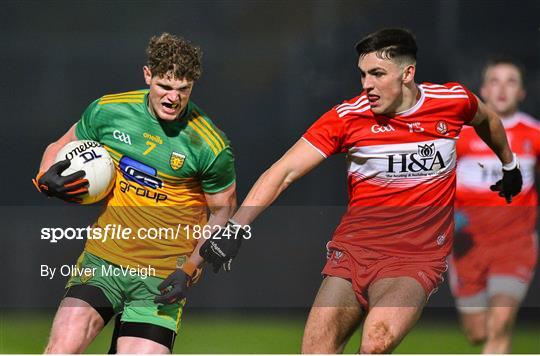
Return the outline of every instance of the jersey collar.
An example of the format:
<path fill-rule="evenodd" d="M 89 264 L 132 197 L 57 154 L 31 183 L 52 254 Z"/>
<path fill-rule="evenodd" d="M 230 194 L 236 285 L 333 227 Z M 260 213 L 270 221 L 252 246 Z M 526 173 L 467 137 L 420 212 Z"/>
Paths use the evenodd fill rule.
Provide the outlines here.
<path fill-rule="evenodd" d="M 410 108 L 406 110 L 396 113 L 395 116 L 399 116 L 403 117 L 408 116 L 414 113 L 419 110 L 419 109 L 423 104 L 425 99 L 425 95 L 423 90 L 422 87 L 417 85 L 417 87 L 420 93 L 420 97 L 416 103 L 415 105 L 414 105 Z"/>
<path fill-rule="evenodd" d="M 515 113 L 508 117 L 502 118 L 504 117 L 501 117 L 504 128 L 506 129 L 514 127 L 519 121 L 519 111 L 516 111 Z"/>

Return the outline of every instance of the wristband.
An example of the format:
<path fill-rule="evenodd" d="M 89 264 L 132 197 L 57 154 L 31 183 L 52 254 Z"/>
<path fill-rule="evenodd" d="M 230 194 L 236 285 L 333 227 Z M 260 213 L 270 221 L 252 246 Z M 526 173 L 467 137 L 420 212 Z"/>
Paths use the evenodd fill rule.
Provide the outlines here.
<path fill-rule="evenodd" d="M 43 188 L 39 186 L 39 181 L 41 178 L 45 173 L 45 171 L 40 171 L 34 179 L 32 179 L 32 181 L 35 186 L 40 193 L 44 192 L 42 190 Z"/>
<path fill-rule="evenodd" d="M 196 273 L 197 270 L 197 266 L 193 263 L 189 261 L 187 261 L 182 265 L 181 270 L 184 272 L 191 278 L 193 278 Z"/>
<path fill-rule="evenodd" d="M 513 154 L 513 158 L 511 162 L 507 164 L 503 164 L 502 169 L 505 171 L 510 171 L 516 168 L 519 168 L 519 161 L 517 156 L 514 152 Z"/>
<path fill-rule="evenodd" d="M 228 220 L 227 225 L 233 228 L 234 230 L 235 238 L 237 237 L 240 232 L 240 237 L 244 238 L 245 234 L 246 236 L 246 231 L 244 228 L 246 225 L 243 226 L 241 225 L 231 218 L 231 219 Z"/>

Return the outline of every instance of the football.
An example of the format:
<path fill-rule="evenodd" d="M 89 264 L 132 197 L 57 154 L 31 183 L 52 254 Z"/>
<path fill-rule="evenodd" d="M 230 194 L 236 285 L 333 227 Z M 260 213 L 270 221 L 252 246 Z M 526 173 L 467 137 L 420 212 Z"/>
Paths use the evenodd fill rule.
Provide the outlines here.
<path fill-rule="evenodd" d="M 88 188 L 89 192 L 81 196 L 82 200 L 81 204 L 93 204 L 103 199 L 109 194 L 113 187 L 115 182 L 116 169 L 113 161 L 106 149 L 98 142 L 89 140 L 81 140 L 71 142 L 64 146 L 58 153 L 55 159 L 55 163 L 62 160 L 69 159 L 71 164 L 61 175 L 66 176 L 82 169 L 85 173 L 85 177 L 89 183 Z"/>

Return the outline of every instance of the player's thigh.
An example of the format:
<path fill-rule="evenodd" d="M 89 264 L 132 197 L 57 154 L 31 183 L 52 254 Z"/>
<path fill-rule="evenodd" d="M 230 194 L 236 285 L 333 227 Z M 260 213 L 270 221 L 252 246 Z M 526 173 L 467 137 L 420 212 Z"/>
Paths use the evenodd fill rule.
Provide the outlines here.
<path fill-rule="evenodd" d="M 341 352 L 348 339 L 357 328 L 360 323 L 362 315 L 362 309 L 356 298 L 351 282 L 343 278 L 328 276 L 323 281 L 311 309 L 305 329 L 302 344 L 302 353 L 334 353 Z"/>
<path fill-rule="evenodd" d="M 171 350 L 166 346 L 158 342 L 144 338 L 135 337 L 129 336 L 120 336 L 117 341 L 117 352 L 115 353 L 122 354 L 170 354 Z"/>
<path fill-rule="evenodd" d="M 105 322 L 101 315 L 92 307 L 86 301 L 71 297 L 67 297 L 62 300 L 54 319 L 49 342 L 45 352 L 48 353 L 75 353 L 82 352 L 104 327 Z"/>
<path fill-rule="evenodd" d="M 117 353 L 128 354 L 138 353 L 143 354 L 166 354 L 172 352 L 177 332 L 171 328 L 162 326 L 157 324 L 156 320 L 150 317 L 144 317 L 145 311 L 139 310 L 141 313 L 136 322 L 121 321 L 118 334 L 118 338 L 116 344 Z M 125 310 L 121 318 L 124 320 L 126 312 Z M 158 318 L 158 312 L 154 313 Z"/>
<path fill-rule="evenodd" d="M 121 318 L 121 324 L 118 335 L 117 349 L 118 353 L 170 353 L 173 348 L 176 335 L 180 327 L 182 313 L 186 300 L 184 299 L 176 303 L 164 305 L 155 303 L 154 299 L 158 291 L 158 285 L 162 282 L 162 278 L 152 277 L 133 277 L 125 281 L 127 288 L 129 284 L 137 288 L 131 288 L 128 298 L 125 303 Z"/>
<path fill-rule="evenodd" d="M 361 353 L 389 353 L 395 348 L 416 322 L 420 316 L 427 299 L 426 293 L 423 287 L 416 279 L 409 277 L 396 277 L 394 278 L 383 278 L 376 281 L 369 287 L 368 292 L 370 308 L 365 320 L 363 330 L 361 348 Z"/>

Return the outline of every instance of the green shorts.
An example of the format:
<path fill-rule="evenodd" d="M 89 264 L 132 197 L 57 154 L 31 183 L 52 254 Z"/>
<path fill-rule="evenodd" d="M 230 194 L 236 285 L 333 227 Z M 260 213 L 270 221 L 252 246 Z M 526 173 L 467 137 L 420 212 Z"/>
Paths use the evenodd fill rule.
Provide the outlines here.
<path fill-rule="evenodd" d="M 183 307 L 186 301 L 185 299 L 169 305 L 155 304 L 154 299 L 159 293 L 158 286 L 164 279 L 146 274 L 143 269 L 138 273 L 126 273 L 127 269 L 110 263 L 84 250 L 77 262 L 77 274 L 72 276 L 67 283 L 66 288 L 78 285 L 87 285 L 99 287 L 110 302 L 116 314 L 122 312 L 122 322 L 147 323 L 160 326 L 171 330 L 177 333 L 179 329 Z"/>

